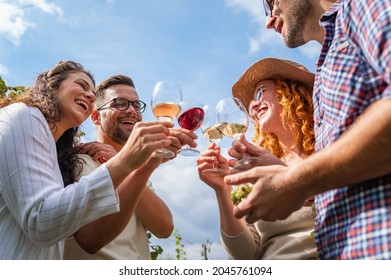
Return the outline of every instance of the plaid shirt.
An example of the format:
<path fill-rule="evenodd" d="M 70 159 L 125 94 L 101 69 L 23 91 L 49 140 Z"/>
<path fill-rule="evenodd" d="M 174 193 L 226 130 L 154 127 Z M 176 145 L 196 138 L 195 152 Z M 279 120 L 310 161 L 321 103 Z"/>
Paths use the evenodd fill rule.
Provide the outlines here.
<path fill-rule="evenodd" d="M 356 119 L 369 106 L 377 100 L 391 98 L 391 0 L 339 0 L 321 17 L 321 23 L 325 28 L 325 41 L 316 68 L 316 76 L 314 93 L 316 148 L 317 152 L 335 141 Z M 320 257 L 324 259 L 391 259 L 391 174 L 383 177 L 325 192 L 316 196 L 316 206 L 317 210 L 315 238 Z"/>

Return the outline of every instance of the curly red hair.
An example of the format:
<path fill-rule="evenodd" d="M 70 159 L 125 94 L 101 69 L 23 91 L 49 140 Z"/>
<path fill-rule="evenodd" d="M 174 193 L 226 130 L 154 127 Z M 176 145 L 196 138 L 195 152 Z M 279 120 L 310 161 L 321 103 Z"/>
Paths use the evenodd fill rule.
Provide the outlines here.
<path fill-rule="evenodd" d="M 278 100 L 283 109 L 281 115 L 280 115 L 285 128 L 291 132 L 295 140 L 294 145 L 299 145 L 307 156 L 312 154 L 314 151 L 315 138 L 314 133 L 313 108 L 312 97 L 312 87 L 310 88 L 300 83 L 290 80 L 273 79 Z M 255 126 L 255 133 L 253 139 L 255 143 L 259 142 L 259 146 L 265 147 L 269 150 L 276 156 L 280 158 L 285 156 L 285 153 L 277 136 L 273 133 L 268 133 L 261 131 L 257 123 Z"/>

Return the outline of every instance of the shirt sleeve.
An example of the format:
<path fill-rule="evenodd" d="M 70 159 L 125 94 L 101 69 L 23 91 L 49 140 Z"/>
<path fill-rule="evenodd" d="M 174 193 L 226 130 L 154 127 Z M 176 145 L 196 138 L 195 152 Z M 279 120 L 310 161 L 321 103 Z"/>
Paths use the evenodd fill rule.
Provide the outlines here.
<path fill-rule="evenodd" d="M 260 241 L 261 243 L 260 237 L 256 229 L 253 225 L 247 224 L 242 233 L 235 236 L 230 236 L 225 233 L 221 229 L 221 237 L 222 243 L 228 255 L 231 259 L 238 260 L 251 260 L 249 259 L 255 260 L 260 259 L 261 253 L 261 246 Z"/>
<path fill-rule="evenodd" d="M 77 231 L 82 226 L 100 217 L 119 211 L 119 202 L 108 171 L 104 164 L 88 176 L 86 176 L 79 182 L 64 187 L 57 161 L 57 156 L 55 143 L 46 121 L 39 110 L 22 105 L 16 106 L 12 105 L 2 109 L 0 125 L 0 187 L 1 195 L 4 205 L 28 238 L 32 241 L 42 246 L 50 246 Z"/>
<path fill-rule="evenodd" d="M 346 29 L 345 31 L 354 44 L 360 49 L 368 64 L 379 74 L 386 84 L 385 89 L 383 90 L 381 98 L 390 98 L 391 96 L 391 37 L 391 8 L 388 1 L 378 0 L 369 0 L 365 1 L 357 0 L 347 0 L 343 6 L 343 11 L 345 23 Z"/>

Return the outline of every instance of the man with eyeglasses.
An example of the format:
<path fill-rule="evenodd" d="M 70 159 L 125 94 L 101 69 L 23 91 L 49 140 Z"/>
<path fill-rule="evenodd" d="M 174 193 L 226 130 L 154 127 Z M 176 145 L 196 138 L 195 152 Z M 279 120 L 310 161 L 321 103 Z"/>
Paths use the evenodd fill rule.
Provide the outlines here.
<path fill-rule="evenodd" d="M 149 178 L 157 167 L 163 162 L 163 158 L 153 154 L 151 158 L 138 169 L 129 175 L 117 190 L 120 202 L 120 212 L 90 223 L 79 230 L 74 236 L 67 239 L 65 247 L 65 259 L 134 259 L 145 260 L 151 259 L 148 238 L 148 231 L 159 238 L 166 238 L 171 235 L 173 228 L 173 219 L 169 208 L 154 192 Z M 97 129 L 97 141 L 82 145 L 80 157 L 85 161 L 81 175 L 90 173 L 102 163 L 114 156 L 121 149 L 132 132 L 134 125 L 142 120 L 142 114 L 147 106 L 139 98 L 132 79 L 122 74 L 110 77 L 99 84 L 96 89 L 95 109 L 92 113 L 91 118 Z M 175 154 L 183 145 L 187 144 L 196 147 L 194 140 L 197 136 L 193 132 L 182 129 L 172 129 L 170 138 L 173 144 L 169 147 Z M 150 137 L 150 135 L 144 135 L 141 137 Z"/>
<path fill-rule="evenodd" d="M 226 176 L 226 182 L 234 185 L 250 180 L 256 183 L 249 197 L 234 210 L 237 218 L 247 216 L 247 221 L 251 223 L 259 219 L 268 220 L 283 219 L 300 207 L 307 198 L 316 195 L 315 203 L 317 213 L 315 231 L 315 237 L 319 255 L 323 259 L 391 259 L 391 66 L 391 0 L 340 0 L 336 1 L 324 0 L 289 0 L 267 1 L 263 1 L 268 19 L 266 26 L 281 34 L 287 47 L 298 47 L 312 40 L 318 41 L 323 47 L 317 63 L 313 97 L 316 141 L 316 153 L 293 167 L 277 166 L 258 167 L 238 175 Z"/>

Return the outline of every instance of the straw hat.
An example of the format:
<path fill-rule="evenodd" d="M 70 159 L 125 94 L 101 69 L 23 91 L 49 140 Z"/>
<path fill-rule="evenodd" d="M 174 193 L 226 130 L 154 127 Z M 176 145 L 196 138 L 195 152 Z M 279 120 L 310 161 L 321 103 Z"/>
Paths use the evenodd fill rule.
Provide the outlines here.
<path fill-rule="evenodd" d="M 257 62 L 247 69 L 237 82 L 233 85 L 232 90 L 233 96 L 239 98 L 247 108 L 253 98 L 256 85 L 262 80 L 271 79 L 286 79 L 298 81 L 312 88 L 314 83 L 314 74 L 312 73 L 301 64 L 288 60 L 273 58 L 266 58 Z"/>

